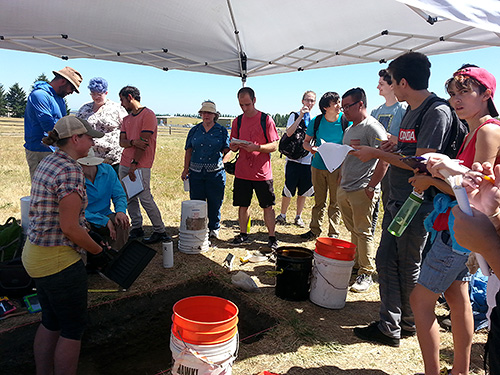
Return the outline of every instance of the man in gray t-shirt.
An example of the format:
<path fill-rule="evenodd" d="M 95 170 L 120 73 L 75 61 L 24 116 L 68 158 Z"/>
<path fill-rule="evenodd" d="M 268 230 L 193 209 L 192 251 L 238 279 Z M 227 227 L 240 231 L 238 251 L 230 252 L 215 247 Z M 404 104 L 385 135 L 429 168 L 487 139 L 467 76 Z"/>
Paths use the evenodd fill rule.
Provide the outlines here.
<path fill-rule="evenodd" d="M 385 173 L 387 163 L 374 159 L 364 162 L 360 161 L 356 156 L 347 155 L 343 163 L 341 173 L 341 182 L 337 192 L 337 198 L 343 220 L 347 228 L 351 233 L 351 240 L 356 246 L 356 263 L 358 267 L 358 275 L 356 281 L 350 289 L 356 292 L 366 292 L 373 284 L 372 275 L 375 270 L 373 234 L 372 229 L 372 217 L 375 204 L 378 200 L 380 192 L 379 184 Z M 346 119 L 353 124 L 345 130 L 343 144 L 353 146 L 366 146 L 375 147 L 379 146 L 381 141 L 387 140 L 386 132 L 383 126 L 374 118 L 368 114 L 366 107 L 366 94 L 362 88 L 353 88 L 345 93 L 342 98 L 342 105 Z"/>
<path fill-rule="evenodd" d="M 362 146 L 352 154 L 361 160 L 380 159 L 390 163 L 389 180 L 391 193 L 385 210 L 382 226 L 382 236 L 376 257 L 376 264 L 379 278 L 381 305 L 378 320 L 367 327 L 354 329 L 354 334 L 361 339 L 391 346 L 399 346 L 400 338 L 415 335 L 415 323 L 409 300 L 410 294 L 416 284 L 419 275 L 422 253 L 428 235 L 423 224 L 424 220 L 433 208 L 431 196 L 426 195 L 423 203 L 401 237 L 395 237 L 386 230 L 390 223 L 412 191 L 408 178 L 413 176 L 413 171 L 400 160 L 400 154 L 393 153 L 394 149 L 385 149 L 386 144 L 382 143 L 380 149 Z M 433 103 L 423 117 L 418 134 L 415 130 L 416 121 L 425 103 L 434 95 L 427 90 L 430 73 L 430 63 L 425 55 L 415 52 L 410 52 L 399 57 L 390 63 L 388 69 L 393 81 L 395 94 L 399 101 L 406 101 L 411 109 L 401 122 L 397 147 L 404 156 L 420 155 L 430 152 L 440 152 L 447 145 L 452 122 L 451 108 L 441 102 Z"/>

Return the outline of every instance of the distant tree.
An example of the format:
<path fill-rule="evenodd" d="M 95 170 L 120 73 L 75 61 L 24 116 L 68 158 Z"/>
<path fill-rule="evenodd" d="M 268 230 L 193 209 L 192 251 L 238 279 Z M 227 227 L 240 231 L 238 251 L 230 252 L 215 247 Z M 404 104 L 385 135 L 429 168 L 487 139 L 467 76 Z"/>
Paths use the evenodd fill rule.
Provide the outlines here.
<path fill-rule="evenodd" d="M 34 86 L 34 84 L 39 81 L 43 81 L 48 83 L 50 82 L 48 78 L 45 74 L 46 73 L 41 73 L 35 80 L 30 87 L 30 94 L 32 90 L 33 92 Z"/>
<path fill-rule="evenodd" d="M 0 116 L 6 116 L 8 112 L 8 103 L 7 101 L 5 92 L 2 84 L 0 84 Z"/>
<path fill-rule="evenodd" d="M 20 118 L 24 116 L 27 100 L 26 94 L 24 90 L 20 87 L 18 83 L 16 83 L 10 87 L 6 97 L 8 104 L 9 110 L 13 117 Z"/>
<path fill-rule="evenodd" d="M 272 116 L 273 119 L 277 127 L 286 127 L 288 119 L 288 115 L 274 114 L 276 115 Z"/>

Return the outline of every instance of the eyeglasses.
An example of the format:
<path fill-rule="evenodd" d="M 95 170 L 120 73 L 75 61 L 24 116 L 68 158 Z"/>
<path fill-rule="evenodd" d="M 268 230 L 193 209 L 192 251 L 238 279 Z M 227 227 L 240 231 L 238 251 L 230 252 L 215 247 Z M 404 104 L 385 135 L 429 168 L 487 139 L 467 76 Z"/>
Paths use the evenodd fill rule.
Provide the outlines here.
<path fill-rule="evenodd" d="M 350 109 L 351 107 L 360 102 L 360 100 L 357 101 L 351 104 L 346 105 L 341 107 L 341 110 L 345 112 L 346 111 Z"/>

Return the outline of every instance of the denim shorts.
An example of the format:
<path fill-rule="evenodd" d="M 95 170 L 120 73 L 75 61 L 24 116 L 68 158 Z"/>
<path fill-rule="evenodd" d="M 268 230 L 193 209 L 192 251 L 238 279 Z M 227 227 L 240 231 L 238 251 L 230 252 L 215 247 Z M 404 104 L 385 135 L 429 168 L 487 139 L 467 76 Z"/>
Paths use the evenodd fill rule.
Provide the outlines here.
<path fill-rule="evenodd" d="M 470 281 L 471 277 L 465 264 L 468 258 L 468 254 L 460 254 L 454 251 L 451 246 L 451 240 L 447 231 L 443 231 L 438 233 L 429 251 L 426 255 L 421 268 L 418 283 L 433 292 L 439 294 L 445 292 L 451 285 L 455 281 Z"/>
<path fill-rule="evenodd" d="M 60 331 L 60 336 L 69 339 L 80 340 L 87 324 L 87 274 L 83 262 L 81 260 L 53 275 L 48 276 L 35 279 L 39 301 L 42 309 L 42 323 L 45 328 L 51 331 Z"/>

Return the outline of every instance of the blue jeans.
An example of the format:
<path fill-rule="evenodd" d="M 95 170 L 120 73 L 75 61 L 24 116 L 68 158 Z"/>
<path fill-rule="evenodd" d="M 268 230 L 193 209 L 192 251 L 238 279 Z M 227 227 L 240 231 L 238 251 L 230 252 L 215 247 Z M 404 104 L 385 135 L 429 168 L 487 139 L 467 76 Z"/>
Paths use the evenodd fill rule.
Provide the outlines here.
<path fill-rule="evenodd" d="M 195 172 L 191 171 L 189 172 L 190 192 L 190 200 L 202 200 L 207 202 L 208 214 L 208 226 L 209 230 L 215 230 L 220 228 L 221 208 L 223 202 L 226 179 L 226 174 L 224 170 L 222 170 L 215 172 Z"/>
<path fill-rule="evenodd" d="M 415 331 L 414 317 L 410 306 L 409 297 L 418 280 L 423 249 L 428 235 L 423 223 L 428 214 L 433 210 L 432 202 L 424 202 L 411 222 L 400 238 L 396 237 L 386 230 L 404 202 L 389 200 L 386 205 L 382 225 L 382 235 L 376 257 L 376 265 L 379 278 L 379 287 L 381 300 L 379 329 L 389 337 L 400 338 L 401 329 Z"/>

